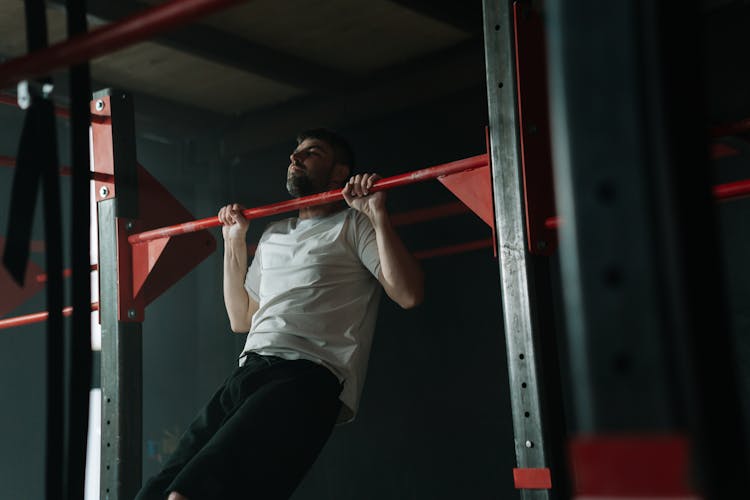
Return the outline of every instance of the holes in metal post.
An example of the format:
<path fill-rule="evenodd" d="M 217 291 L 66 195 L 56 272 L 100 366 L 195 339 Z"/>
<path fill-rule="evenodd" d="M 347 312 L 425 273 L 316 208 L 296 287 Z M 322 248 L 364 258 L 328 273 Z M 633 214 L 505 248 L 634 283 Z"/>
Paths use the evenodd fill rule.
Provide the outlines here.
<path fill-rule="evenodd" d="M 521 385 L 521 386 L 523 389 L 527 388 L 527 383 L 525 382 L 524 381 Z"/>
<path fill-rule="evenodd" d="M 602 273 L 602 279 L 604 284 L 609 288 L 619 288 L 623 281 L 623 275 L 622 271 L 619 266 L 615 265 L 610 265 L 605 268 Z"/>
<path fill-rule="evenodd" d="M 525 356 L 522 352 L 520 355 L 519 353 L 519 358 L 520 360 L 524 360 L 525 358 Z"/>
<path fill-rule="evenodd" d="M 614 372 L 620 375 L 627 375 L 631 373 L 633 369 L 633 358 L 626 352 L 619 352 L 614 355 L 612 359 L 612 368 Z"/>
<path fill-rule="evenodd" d="M 497 23 L 494 27 L 495 31 L 499 31 L 500 29 L 500 25 L 498 24 Z"/>
<path fill-rule="evenodd" d="M 613 182 L 605 179 L 601 181 L 597 184 L 595 192 L 597 200 L 601 203 L 605 205 L 609 205 L 613 204 L 616 200 L 617 196 L 617 190 Z"/>

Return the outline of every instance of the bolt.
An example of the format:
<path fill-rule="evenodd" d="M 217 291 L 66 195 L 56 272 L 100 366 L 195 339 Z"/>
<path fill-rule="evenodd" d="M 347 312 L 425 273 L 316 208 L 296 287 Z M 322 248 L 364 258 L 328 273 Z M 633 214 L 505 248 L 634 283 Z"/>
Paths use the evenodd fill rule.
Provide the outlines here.
<path fill-rule="evenodd" d="M 134 319 L 136 318 L 136 311 L 133 309 L 129 309 L 127 313 L 129 319 Z"/>
<path fill-rule="evenodd" d="M 543 240 L 541 240 L 537 242 L 537 247 L 538 249 L 543 250 L 547 247 L 547 242 Z"/>
<path fill-rule="evenodd" d="M 95 106 L 97 111 L 101 111 L 103 110 L 105 105 L 104 104 L 103 100 L 97 100 Z"/>
<path fill-rule="evenodd" d="M 106 198 L 108 195 L 109 194 L 109 190 L 107 186 L 101 186 L 99 193 L 102 198 Z"/>
<path fill-rule="evenodd" d="M 134 222 L 132 221 L 128 221 L 126 224 L 126 230 L 128 231 L 132 231 L 134 227 Z"/>
<path fill-rule="evenodd" d="M 525 446 L 528 448 L 533 448 L 534 445 L 532 441 L 528 440 L 525 442 Z"/>

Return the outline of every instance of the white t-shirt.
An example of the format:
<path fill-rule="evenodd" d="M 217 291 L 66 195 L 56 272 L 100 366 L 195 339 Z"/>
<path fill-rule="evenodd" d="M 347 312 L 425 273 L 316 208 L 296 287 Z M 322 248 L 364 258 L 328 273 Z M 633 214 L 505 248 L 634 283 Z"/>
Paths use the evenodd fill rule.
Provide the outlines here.
<path fill-rule="evenodd" d="M 328 216 L 306 219 L 290 218 L 270 224 L 261 237 L 253 260 L 246 275 L 245 287 L 252 298 L 259 303 L 259 310 L 254 314 L 243 352 L 248 351 L 290 359 L 306 359 L 322 364 L 331 370 L 344 385 L 340 398 L 343 403 L 338 422 L 352 421 L 357 410 L 367 368 L 371 343 L 382 289 L 377 279 L 380 268 L 375 232 L 367 216 L 353 209 L 346 209 Z"/>

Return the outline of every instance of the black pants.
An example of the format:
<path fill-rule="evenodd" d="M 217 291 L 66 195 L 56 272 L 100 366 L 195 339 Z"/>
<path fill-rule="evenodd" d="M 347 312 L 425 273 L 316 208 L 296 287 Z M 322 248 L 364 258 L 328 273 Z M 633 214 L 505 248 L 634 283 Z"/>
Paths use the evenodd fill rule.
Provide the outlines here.
<path fill-rule="evenodd" d="M 285 499 L 290 496 L 314 461 L 330 435 L 340 408 L 338 397 L 342 387 L 338 380 L 327 368 L 306 360 L 291 361 L 250 353 L 245 364 L 234 371 L 201 411 L 181 438 L 176 449 L 160 473 L 148 480 L 137 496 L 137 500 L 164 500 L 171 491 L 177 491 L 191 500 L 228 499 Z"/>

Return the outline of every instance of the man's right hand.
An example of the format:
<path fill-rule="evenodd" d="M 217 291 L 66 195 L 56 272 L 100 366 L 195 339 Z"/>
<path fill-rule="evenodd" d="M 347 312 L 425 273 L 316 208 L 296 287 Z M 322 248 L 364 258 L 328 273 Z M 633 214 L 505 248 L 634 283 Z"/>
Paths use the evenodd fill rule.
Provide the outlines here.
<path fill-rule="evenodd" d="M 224 206 L 220 209 L 218 214 L 218 218 L 222 225 L 222 233 L 225 240 L 234 239 L 245 239 L 249 225 L 249 221 L 243 216 L 242 211 L 246 208 L 236 203 Z"/>

